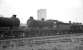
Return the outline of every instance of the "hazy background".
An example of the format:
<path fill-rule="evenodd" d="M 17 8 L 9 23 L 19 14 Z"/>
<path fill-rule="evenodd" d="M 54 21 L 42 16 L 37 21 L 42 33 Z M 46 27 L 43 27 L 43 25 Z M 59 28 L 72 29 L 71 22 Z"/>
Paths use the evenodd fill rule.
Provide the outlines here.
<path fill-rule="evenodd" d="M 17 14 L 18 16 L 16 17 L 20 18 L 21 22 L 22 23 L 26 23 L 27 19 L 31 16 L 34 16 L 35 19 L 37 19 L 37 10 L 40 9 L 47 9 L 47 19 L 56 19 L 61 21 L 68 22 L 70 20 L 73 22 L 82 22 L 83 24 L 83 0 L 0 0 L 0 15 L 2 15 L 6 17 L 11 17 L 12 14 Z"/>

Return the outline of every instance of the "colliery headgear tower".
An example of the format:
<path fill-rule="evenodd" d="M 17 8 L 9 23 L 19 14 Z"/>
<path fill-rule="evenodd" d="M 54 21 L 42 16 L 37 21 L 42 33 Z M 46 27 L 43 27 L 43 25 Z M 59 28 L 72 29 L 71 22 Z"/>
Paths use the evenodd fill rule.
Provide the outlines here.
<path fill-rule="evenodd" d="M 47 12 L 46 11 L 48 10 L 44 9 L 38 9 L 37 13 L 38 17 L 38 20 L 41 20 L 46 18 L 47 16 Z"/>

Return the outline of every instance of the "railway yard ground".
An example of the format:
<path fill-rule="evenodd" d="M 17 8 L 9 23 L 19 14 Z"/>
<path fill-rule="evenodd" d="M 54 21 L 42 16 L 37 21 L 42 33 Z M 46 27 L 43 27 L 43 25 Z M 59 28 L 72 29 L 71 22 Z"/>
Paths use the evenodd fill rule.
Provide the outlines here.
<path fill-rule="evenodd" d="M 0 40 L 0 50 L 83 50 L 83 33 L 80 33 L 76 34 L 67 34 L 63 35 L 49 36 L 44 36 L 38 37 L 26 38 L 14 39 Z"/>

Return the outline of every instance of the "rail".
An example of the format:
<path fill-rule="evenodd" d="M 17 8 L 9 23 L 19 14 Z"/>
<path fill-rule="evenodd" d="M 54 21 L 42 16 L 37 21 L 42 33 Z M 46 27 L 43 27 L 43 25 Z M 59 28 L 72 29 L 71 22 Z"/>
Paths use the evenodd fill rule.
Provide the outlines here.
<path fill-rule="evenodd" d="M 61 42 L 65 42 L 63 43 L 68 42 L 72 42 L 73 40 L 74 38 L 74 40 L 77 39 L 79 40 L 80 38 L 80 40 L 83 39 L 83 35 L 76 36 L 74 35 L 68 35 L 70 36 L 66 35 L 59 35 L 55 36 L 49 36 L 39 37 L 25 38 L 14 39 L 0 40 L 0 49 L 5 48 L 5 49 L 8 48 L 18 48 L 24 46 L 28 45 L 27 46 L 27 47 L 31 47 L 38 46 L 42 45 L 46 43 L 59 43 L 59 40 Z"/>

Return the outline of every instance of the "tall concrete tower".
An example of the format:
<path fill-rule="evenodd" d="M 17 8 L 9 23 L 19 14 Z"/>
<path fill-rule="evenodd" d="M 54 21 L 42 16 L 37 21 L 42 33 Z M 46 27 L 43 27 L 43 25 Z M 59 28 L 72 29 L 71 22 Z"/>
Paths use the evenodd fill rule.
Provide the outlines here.
<path fill-rule="evenodd" d="M 46 18 L 47 16 L 47 12 L 46 11 L 48 10 L 44 9 L 40 9 L 37 11 L 38 19 L 39 20 L 41 20 Z"/>

